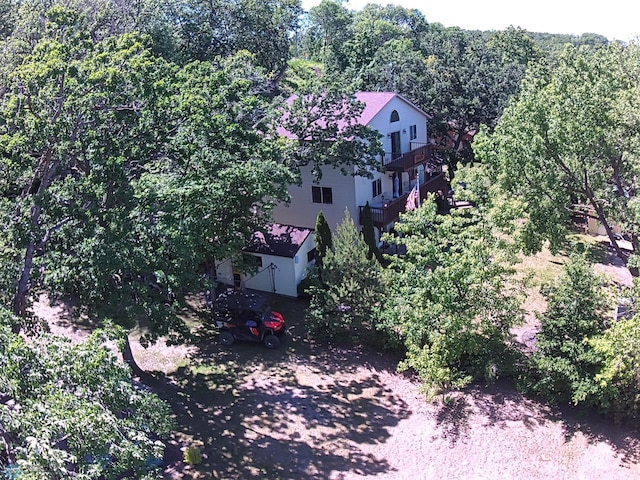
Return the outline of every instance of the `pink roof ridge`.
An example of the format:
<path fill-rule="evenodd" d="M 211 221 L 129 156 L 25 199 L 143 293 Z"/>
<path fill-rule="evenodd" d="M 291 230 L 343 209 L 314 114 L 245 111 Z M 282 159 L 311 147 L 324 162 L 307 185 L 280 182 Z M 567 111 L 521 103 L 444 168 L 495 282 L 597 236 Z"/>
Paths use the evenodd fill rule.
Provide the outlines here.
<path fill-rule="evenodd" d="M 358 120 L 358 124 L 363 125 L 368 125 L 373 119 L 393 98 L 397 97 L 419 111 L 425 113 L 429 119 L 429 115 L 413 103 L 398 93 L 391 92 L 360 91 L 355 93 L 355 99 L 365 104 L 365 106 Z M 278 134 L 292 139 L 296 137 L 280 125 L 277 129 Z M 287 99 L 286 102 L 289 106 L 296 97 L 295 93 Z M 349 124 L 338 122 L 338 129 L 346 128 Z"/>

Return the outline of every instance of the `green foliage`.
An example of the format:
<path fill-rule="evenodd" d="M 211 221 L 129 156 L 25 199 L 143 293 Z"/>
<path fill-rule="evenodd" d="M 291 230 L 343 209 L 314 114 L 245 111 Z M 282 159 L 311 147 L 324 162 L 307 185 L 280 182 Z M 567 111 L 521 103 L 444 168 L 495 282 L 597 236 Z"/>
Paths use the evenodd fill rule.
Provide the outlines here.
<path fill-rule="evenodd" d="M 489 47 L 502 53 L 504 62 L 518 64 L 527 66 L 530 63 L 536 63 L 543 58 L 543 54 L 540 48 L 526 30 L 511 26 L 502 31 L 498 31 L 493 34 L 488 42 Z"/>
<path fill-rule="evenodd" d="M 422 78 L 423 85 L 422 96 L 418 101 L 425 111 L 433 112 L 432 130 L 446 152 L 452 169 L 461 161 L 464 165 L 474 160 L 473 152 L 470 147 L 467 137 L 479 131 L 481 124 L 493 129 L 510 99 L 519 92 L 519 85 L 525 71 L 526 61 L 520 64 L 516 56 L 510 55 L 495 42 L 488 41 L 478 32 L 466 32 L 457 28 L 450 28 L 441 30 L 433 30 L 426 36 L 423 51 L 426 69 Z"/>
<path fill-rule="evenodd" d="M 543 292 L 548 304 L 547 311 L 539 315 L 541 329 L 537 335 L 536 351 L 532 359 L 534 370 L 533 390 L 553 402 L 593 405 L 598 403 L 597 397 L 599 388 L 595 380 L 595 376 L 603 359 L 590 343 L 589 339 L 603 333 L 606 324 L 603 314 L 605 303 L 603 299 L 600 279 L 593 273 L 589 264 L 581 257 L 573 256 L 565 267 L 563 275 L 559 278 Z"/>
<path fill-rule="evenodd" d="M 344 220 L 338 227 L 333 238 L 333 249 L 328 249 L 322 263 L 322 284 L 311 288 L 312 297 L 307 317 L 310 333 L 313 337 L 326 340 L 331 339 L 341 342 L 351 342 L 360 341 L 371 342 L 376 340 L 377 312 L 384 294 L 381 267 L 375 259 L 368 258 L 368 249 L 354 223 L 346 210 Z"/>
<path fill-rule="evenodd" d="M 322 270 L 324 259 L 329 251 L 333 250 L 333 239 L 331 231 L 322 211 L 320 211 L 317 216 L 315 230 L 315 235 L 314 239 L 316 247 L 316 265 L 321 272 Z"/>
<path fill-rule="evenodd" d="M 416 210 L 402 216 L 396 227 L 402 238 L 386 237 L 387 241 L 400 241 L 407 247 L 407 253 L 401 257 L 392 257 L 387 273 L 387 284 L 391 286 L 385 300 L 383 327 L 390 337 L 396 336 L 405 346 L 406 358 L 401 364 L 401 368 L 412 368 L 418 373 L 427 391 L 431 394 L 466 385 L 474 379 L 494 380 L 497 375 L 510 375 L 518 366 L 518 356 L 511 341 L 510 328 L 521 321 L 520 298 L 508 282 L 512 276 L 509 265 L 513 260 L 508 254 L 501 236 L 468 212 L 453 211 L 447 216 L 436 215 L 436 202 L 431 197 Z"/>
<path fill-rule="evenodd" d="M 378 155 L 382 153 L 380 134 L 370 127 L 363 125 L 358 121 L 365 105 L 355 100 L 353 94 L 329 79 L 321 78 L 304 86 L 284 107 L 282 126 L 294 138 L 289 142 L 285 162 L 293 172 L 299 173 L 302 166 L 310 165 L 314 180 L 319 181 L 322 177 L 322 167 L 330 167 L 338 169 L 344 174 L 371 178 L 373 169 L 378 171 L 381 167 Z"/>
<path fill-rule="evenodd" d="M 202 454 L 200 448 L 196 446 L 189 446 L 184 450 L 183 457 L 184 462 L 190 465 L 196 465 L 202 463 Z"/>
<path fill-rule="evenodd" d="M 315 267 L 308 268 L 306 276 L 301 280 L 297 287 L 297 294 L 299 298 L 311 299 L 311 291 L 312 287 L 316 287 L 320 286 L 320 280 L 319 269 Z"/>
<path fill-rule="evenodd" d="M 315 62 L 298 58 L 294 58 L 289 61 L 289 65 L 285 75 L 280 83 L 280 87 L 282 91 L 289 95 L 296 94 L 294 93 L 304 89 L 307 84 L 317 81 L 317 77 L 322 75 L 324 68 L 322 64 Z"/>
<path fill-rule="evenodd" d="M 51 298 L 65 293 L 78 296 L 83 310 L 94 316 L 108 315 L 129 328 L 143 316 L 151 320 L 149 336 L 172 335 L 174 340 L 187 335 L 187 329 L 174 313 L 187 292 L 199 290 L 198 264 L 206 259 L 238 256 L 251 234 L 268 222 L 273 205 L 287 199 L 287 186 L 295 178 L 280 161 L 280 147 L 271 140 L 271 100 L 264 91 L 265 73 L 253 63 L 254 57 L 244 52 L 214 64 L 193 62 L 181 68 L 153 55 L 145 45 L 149 38 L 128 34 L 93 43 L 75 25 L 73 12 L 55 11 L 49 13 L 56 22 L 70 22 L 67 34 L 40 41 L 22 64 L 12 72 L 0 101 L 0 166 L 2 170 L 0 214 L 7 226 L 1 251 L 0 281 L 14 297 L 6 299 L 16 313 L 25 317 L 32 289 L 46 288 Z"/>
<path fill-rule="evenodd" d="M 599 48 L 575 48 L 567 46 L 552 67 L 543 63 L 529 68 L 518 100 L 506 108 L 493 134 L 482 133 L 475 138 L 474 149 L 479 159 L 488 165 L 492 176 L 506 193 L 522 202 L 525 222 L 518 238 L 526 252 L 538 251 L 548 240 L 552 251 L 557 251 L 565 239 L 570 214 L 575 203 L 587 204 L 607 229 L 613 246 L 618 246 L 610 228 L 612 221 L 634 235 L 640 232 L 637 213 L 638 149 L 637 134 L 640 130 L 637 78 L 640 52 L 636 44 L 623 48 L 615 44 Z M 626 260 L 626 254 L 617 248 L 617 255 Z"/>
<path fill-rule="evenodd" d="M 281 75 L 290 56 L 290 46 L 289 35 L 297 26 L 298 18 L 302 12 L 299 0 L 270 0 L 266 1 L 246 0 L 231 1 L 227 0 L 183 0 L 174 2 L 161 2 L 163 18 L 168 25 L 167 30 L 173 33 L 171 38 L 178 56 L 175 60 L 185 64 L 193 60 L 204 61 L 211 61 L 219 57 L 232 56 L 242 50 L 248 50 L 255 55 L 258 63 L 271 74 Z"/>
<path fill-rule="evenodd" d="M 618 421 L 637 420 L 640 415 L 640 316 L 637 312 L 637 307 L 640 296 L 640 285 L 635 278 L 633 287 L 627 292 L 629 296 L 626 300 L 626 307 L 632 316 L 628 317 L 622 317 L 601 334 L 588 338 L 589 345 L 601 361 L 601 365 L 593 380 L 598 385 L 598 407 Z"/>
<path fill-rule="evenodd" d="M 407 9 L 399 6 L 370 4 L 354 15 L 352 26 L 352 36 L 346 43 L 344 48 L 349 60 L 351 73 L 362 74 L 367 69 L 373 66 L 378 55 L 379 50 L 388 47 L 389 42 L 409 40 L 411 49 L 415 48 L 419 41 L 419 36 L 427 30 L 427 21 L 418 9 Z"/>
<path fill-rule="evenodd" d="M 344 65 L 344 43 L 349 39 L 352 14 L 339 1 L 331 0 L 324 0 L 309 10 L 309 27 L 305 30 L 304 41 L 304 54 L 311 59 L 329 64 L 335 63 Z"/>
<path fill-rule="evenodd" d="M 72 344 L 66 339 L 48 334 L 34 337 L 27 342 L 24 338 L 10 332 L 11 315 L 3 310 L 0 314 L 0 351 L 1 357 L 0 382 L 2 394 L 0 405 L 0 423 L 2 427 L 2 438 L 7 448 L 0 455 L 0 467 L 12 462 L 20 467 L 20 478 L 115 478 L 126 471 L 139 478 L 147 474 L 149 460 L 162 458 L 165 440 L 173 426 L 167 405 L 140 385 L 132 382 L 129 368 L 121 363 L 107 345 L 108 338 L 122 336 L 117 330 L 96 330 L 85 343 Z"/>
<path fill-rule="evenodd" d="M 377 245 L 374 228 L 373 220 L 369 203 L 367 202 L 362 212 L 362 233 L 363 239 L 368 248 L 368 259 L 375 257 L 378 262 L 382 262 L 382 254 Z"/>

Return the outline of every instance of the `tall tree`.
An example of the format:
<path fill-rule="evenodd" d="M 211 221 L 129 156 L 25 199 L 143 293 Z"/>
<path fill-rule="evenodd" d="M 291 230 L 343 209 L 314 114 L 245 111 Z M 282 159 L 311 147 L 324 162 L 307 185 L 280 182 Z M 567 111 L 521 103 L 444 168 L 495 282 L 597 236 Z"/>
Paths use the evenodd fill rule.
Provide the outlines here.
<path fill-rule="evenodd" d="M 473 152 L 470 147 L 470 140 L 483 124 L 493 129 L 509 99 L 518 92 L 518 87 L 526 65 L 515 63 L 498 48 L 491 48 L 480 32 L 472 32 L 454 28 L 443 29 L 434 27 L 424 36 L 421 49 L 425 58 L 426 67 L 422 76 L 421 96 L 416 100 L 421 107 L 433 115 L 432 132 L 446 154 L 452 171 L 459 162 L 466 163 L 473 161 Z"/>
<path fill-rule="evenodd" d="M 90 479 L 119 478 L 123 475 L 132 475 L 136 478 L 157 478 L 164 453 L 165 442 L 173 426 L 167 405 L 156 396 L 132 381 L 129 369 L 119 361 L 107 345 L 110 340 L 121 340 L 122 330 L 97 330 L 83 343 L 71 344 L 67 339 L 47 334 L 28 339 L 12 333 L 10 325 L 18 321 L 5 310 L 0 308 L 0 443 L 0 467 L 5 478 L 81 478 Z"/>
<path fill-rule="evenodd" d="M 276 161 L 279 154 L 269 129 L 268 100 L 263 93 L 264 83 L 247 56 L 234 57 L 219 65 L 195 63 L 180 69 L 153 55 L 138 36 L 126 35 L 91 44 L 82 31 L 73 28 L 74 13 L 56 8 L 49 12 L 50 38 L 39 43 L 31 56 L 14 71 L 0 101 L 2 134 L 0 138 L 2 213 L 7 232 L 3 239 L 2 292 L 18 316 L 25 317 L 34 291 L 44 287 L 49 294 L 72 293 L 80 297 L 82 307 L 90 313 L 105 312 L 129 328 L 144 314 L 151 319 L 150 336 L 187 333 L 184 324 L 176 317 L 174 309 L 188 291 L 198 290 L 197 264 L 208 258 L 224 258 L 239 254 L 245 240 L 268 220 L 273 205 L 287 198 L 286 186 L 293 178 L 288 169 Z"/>
<path fill-rule="evenodd" d="M 345 62 L 343 50 L 344 44 L 349 38 L 350 28 L 353 14 L 343 6 L 342 2 L 334 0 L 323 0 L 320 4 L 310 9 L 308 16 L 309 24 L 305 36 L 305 45 L 311 58 L 329 64 L 336 63 L 344 66 Z"/>
<path fill-rule="evenodd" d="M 277 78 L 284 73 L 290 54 L 290 36 L 297 27 L 298 19 L 302 12 L 300 0 L 182 0 L 178 2 L 165 2 L 167 16 L 176 29 L 178 38 L 178 48 L 185 62 L 193 60 L 213 60 L 218 56 L 225 57 L 246 49 L 255 55 L 258 62 L 268 73 Z"/>
<path fill-rule="evenodd" d="M 380 56 L 378 53 L 380 49 L 385 48 L 388 42 L 407 40 L 410 46 L 408 51 L 415 50 L 419 45 L 419 39 L 429 28 L 425 17 L 416 9 L 408 9 L 398 6 L 389 5 L 385 6 L 370 4 L 354 15 L 352 25 L 352 36 L 344 47 L 348 55 L 349 64 L 347 70 L 346 78 L 366 75 L 367 70 L 375 67 Z"/>
<path fill-rule="evenodd" d="M 377 317 L 376 312 L 384 294 L 384 287 L 382 281 L 382 270 L 376 259 L 368 258 L 368 249 L 349 214 L 345 210 L 345 220 L 337 227 L 333 240 L 333 249 L 328 249 L 323 260 L 322 275 L 322 285 L 311 287 L 312 298 L 308 313 L 310 333 L 317 338 L 349 342 L 361 340 L 372 341 L 377 335 Z"/>
<path fill-rule="evenodd" d="M 320 181 L 323 167 L 328 166 L 339 169 L 343 174 L 371 177 L 373 171 L 381 168 L 379 157 L 382 151 L 379 132 L 359 122 L 365 105 L 357 101 L 354 95 L 330 79 L 322 78 L 307 84 L 303 90 L 291 97 L 285 105 L 282 117 L 282 132 L 288 139 L 288 153 L 284 161 L 293 172 L 300 173 L 300 167 L 310 165 L 314 180 Z"/>
<path fill-rule="evenodd" d="M 511 373 L 517 362 L 510 329 L 521 320 L 519 294 L 513 286 L 510 265 L 512 260 L 502 235 L 480 217 L 457 210 L 446 216 L 437 214 L 437 206 L 434 198 L 430 198 L 417 209 L 402 216 L 395 227 L 402 237 L 389 237 L 388 241 L 401 242 L 406 248 L 406 255 L 390 257 L 390 266 L 385 272 L 389 290 L 385 296 L 382 324 L 389 338 L 404 346 L 407 355 L 400 368 L 414 368 L 430 395 L 453 388 L 459 388 L 478 378 L 493 380 L 496 376 Z"/>
<path fill-rule="evenodd" d="M 635 251 L 640 223 L 636 213 L 639 145 L 637 140 L 640 127 L 639 92 L 637 84 L 639 50 L 636 44 L 625 47 L 610 45 L 600 49 L 567 47 L 552 69 L 542 65 L 528 71 L 519 99 L 507 108 L 493 134 L 484 134 L 477 142 L 476 151 L 479 158 L 490 165 L 491 173 L 503 189 L 523 202 L 526 221 L 520 235 L 525 251 L 538 251 L 547 239 L 553 249 L 558 248 L 564 238 L 573 204 L 584 203 L 593 209 L 594 215 L 604 226 L 617 255 L 626 261 L 628 256 L 619 248 L 612 227 L 612 221 L 617 222 L 631 234 Z"/>
<path fill-rule="evenodd" d="M 417 103 L 423 101 L 424 94 L 421 88 L 422 77 L 425 69 L 425 61 L 421 52 L 415 48 L 412 41 L 406 38 L 388 40 L 376 51 L 370 64 L 361 70 L 359 74 L 353 81 L 358 90 L 371 91 L 388 91 L 397 92 Z"/>

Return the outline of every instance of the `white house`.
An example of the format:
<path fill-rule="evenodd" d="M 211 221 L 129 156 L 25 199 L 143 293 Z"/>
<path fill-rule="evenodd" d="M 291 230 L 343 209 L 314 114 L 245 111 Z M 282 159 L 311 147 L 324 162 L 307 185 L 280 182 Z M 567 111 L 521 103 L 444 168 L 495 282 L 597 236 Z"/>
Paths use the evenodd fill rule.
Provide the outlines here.
<path fill-rule="evenodd" d="M 435 154 L 434 147 L 427 142 L 427 114 L 404 97 L 392 92 L 358 92 L 355 97 L 366 106 L 357 121 L 378 131 L 381 135 L 384 152 L 380 159 L 381 171 L 372 171 L 373 179 L 342 174 L 339 169 L 324 167 L 321 181 L 314 184 L 310 166 L 302 168 L 302 186 L 290 186 L 291 204 L 278 206 L 273 213 L 275 223 L 264 233 L 256 233 L 244 252 L 255 257 L 257 272 L 245 275 L 235 268 L 229 259 L 216 265 L 217 281 L 241 288 L 248 288 L 297 297 L 297 286 L 304 277 L 308 266 L 314 262 L 315 251 L 314 232 L 317 215 L 321 210 L 332 230 L 343 220 L 346 208 L 357 225 L 361 223 L 362 208 L 369 202 L 374 223 L 380 233 L 391 228 L 405 208 L 407 196 L 418 180 L 422 199 L 429 192 L 448 193 L 449 187 L 440 162 Z M 280 134 L 294 138 L 290 132 L 280 129 Z"/>
<path fill-rule="evenodd" d="M 265 232 L 256 232 L 253 236 L 250 243 L 243 251 L 254 258 L 257 271 L 246 275 L 235 268 L 231 260 L 222 261 L 216 265 L 216 276 L 218 281 L 230 285 L 234 285 L 238 288 L 245 288 L 275 293 L 292 297 L 297 297 L 297 286 L 304 277 L 308 266 L 314 262 L 315 252 L 314 229 L 280 224 L 271 224 Z"/>
<path fill-rule="evenodd" d="M 361 210 L 368 201 L 371 208 L 374 224 L 381 232 L 389 229 L 404 210 L 407 197 L 417 178 L 420 184 L 420 197 L 425 199 L 427 192 L 440 192 L 446 194 L 449 189 L 442 167 L 435 154 L 434 147 L 427 142 L 427 123 L 429 115 L 399 94 L 390 92 L 358 92 L 355 98 L 366 105 L 359 119 L 360 124 L 371 127 L 379 132 L 385 153 L 380 159 L 383 172 L 373 172 L 373 179 L 342 174 L 339 169 L 323 166 L 323 175 L 319 183 L 314 183 L 310 166 L 302 167 L 302 186 L 290 186 L 291 205 L 279 205 L 274 212 L 274 220 L 280 223 L 314 228 L 318 212 L 322 211 L 329 225 L 333 230 L 343 219 L 346 208 L 357 225 L 361 223 Z M 283 131 L 284 135 L 294 138 L 289 132 Z"/>

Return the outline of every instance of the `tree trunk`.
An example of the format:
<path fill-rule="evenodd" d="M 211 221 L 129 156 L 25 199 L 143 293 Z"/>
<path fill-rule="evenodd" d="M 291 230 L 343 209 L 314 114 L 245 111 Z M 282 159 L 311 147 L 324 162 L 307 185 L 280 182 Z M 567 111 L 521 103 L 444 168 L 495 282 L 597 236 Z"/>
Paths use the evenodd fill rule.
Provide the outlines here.
<path fill-rule="evenodd" d="M 637 235 L 633 234 L 631 236 L 631 242 L 634 255 L 638 250 L 639 240 Z M 636 267 L 630 267 L 629 270 L 632 276 L 636 277 L 640 276 L 640 272 L 638 268 Z"/>
<path fill-rule="evenodd" d="M 598 203 L 592 194 L 589 191 L 588 196 L 589 200 L 592 206 L 596 212 L 598 218 L 604 227 L 607 235 L 611 244 L 615 251 L 617 256 L 626 263 L 628 259 L 628 255 L 622 250 L 618 244 L 617 240 L 613 231 L 606 217 L 602 208 Z"/>
<path fill-rule="evenodd" d="M 17 464 L 17 459 L 14 450 L 11 446 L 15 444 L 15 440 L 11 434 L 7 431 L 6 431 L 2 425 L 0 425 L 0 438 L 4 444 L 5 448 L 4 455 L 7 460 L 8 464 L 13 465 Z M 4 477 L 7 478 L 13 478 L 11 477 Z"/>
<path fill-rule="evenodd" d="M 46 237 L 38 243 L 32 237 L 26 247 L 23 267 L 15 294 L 13 298 L 12 305 L 13 313 L 20 318 L 26 318 L 27 298 L 30 288 L 31 275 L 35 253 L 37 248 L 43 247 L 46 241 Z M 53 147 L 49 146 L 42 157 L 29 184 L 24 187 L 21 198 L 25 198 L 34 193 L 41 193 L 48 188 L 52 180 L 52 176 L 56 167 L 51 165 L 51 160 L 53 153 Z M 30 216 L 30 224 L 34 233 L 39 227 L 42 208 L 36 204 L 31 207 Z M 22 325 L 18 324 L 13 327 L 14 333 L 19 333 Z"/>
<path fill-rule="evenodd" d="M 141 377 L 145 373 L 143 369 L 138 365 L 134 357 L 131 347 L 129 335 L 127 334 L 125 338 L 125 342 L 124 349 L 122 353 L 123 355 L 123 359 L 130 367 L 134 376 Z"/>
<path fill-rule="evenodd" d="M 25 253 L 23 268 L 18 283 L 16 291 L 13 298 L 12 306 L 13 314 L 22 319 L 26 317 L 27 300 L 27 296 L 29 292 L 31 273 L 35 249 L 35 245 L 32 240 L 27 246 Z M 19 333 L 21 329 L 21 324 L 19 323 L 13 326 L 13 333 Z"/>

